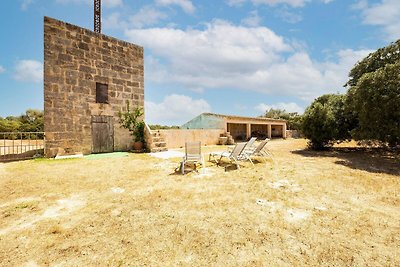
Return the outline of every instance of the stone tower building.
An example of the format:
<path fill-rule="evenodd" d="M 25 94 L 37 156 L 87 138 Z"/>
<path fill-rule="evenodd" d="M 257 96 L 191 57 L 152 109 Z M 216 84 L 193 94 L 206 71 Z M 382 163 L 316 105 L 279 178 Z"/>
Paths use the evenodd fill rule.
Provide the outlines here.
<path fill-rule="evenodd" d="M 116 151 L 127 151 L 131 146 L 132 138 L 127 130 L 119 127 L 118 112 L 126 109 L 127 99 L 133 107 L 137 106 L 144 107 L 144 67 L 143 48 L 117 39 L 50 18 L 44 17 L 44 106 L 45 128 L 45 157 L 52 157 L 59 153 L 66 154 L 81 152 L 85 154 Z"/>

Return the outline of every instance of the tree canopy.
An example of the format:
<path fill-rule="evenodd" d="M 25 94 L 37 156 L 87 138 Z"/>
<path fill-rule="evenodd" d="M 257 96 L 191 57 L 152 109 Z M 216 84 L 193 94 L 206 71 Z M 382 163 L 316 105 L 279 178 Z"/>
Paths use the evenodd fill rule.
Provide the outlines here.
<path fill-rule="evenodd" d="M 370 54 L 355 65 L 349 74 L 349 80 L 346 85 L 350 87 L 348 91 L 345 95 L 324 95 L 315 100 L 306 110 L 303 120 L 302 130 L 306 137 L 310 139 L 311 146 L 315 148 L 320 148 L 331 145 L 333 142 L 345 140 L 351 138 L 356 140 L 379 141 L 383 145 L 388 145 L 392 147 L 400 147 L 400 40 L 397 41 Z"/>
<path fill-rule="evenodd" d="M 355 86 L 361 77 L 365 74 L 373 72 L 384 67 L 389 64 L 393 64 L 400 61 L 400 40 L 395 41 L 397 42 L 392 43 L 386 47 L 380 48 L 376 51 L 370 54 L 362 60 L 355 64 L 355 65 L 352 69 L 349 74 L 349 80 L 346 85 L 349 86 Z"/>
<path fill-rule="evenodd" d="M 26 113 L 19 116 L 9 116 L 5 118 L 0 118 L 0 132 L 44 132 L 44 124 L 43 111 L 39 110 L 29 109 L 25 112 Z"/>
<path fill-rule="evenodd" d="M 263 117 L 275 119 L 282 119 L 287 120 L 287 125 L 289 130 L 300 130 L 301 126 L 301 122 L 302 116 L 300 115 L 296 112 L 287 112 L 286 110 L 282 109 L 276 109 L 270 108 L 270 109 L 266 111 L 264 115 L 260 116 Z"/>
<path fill-rule="evenodd" d="M 353 131 L 353 137 L 357 140 L 376 140 L 387 144 L 392 147 L 400 145 L 400 60 L 394 64 L 388 64 L 380 68 L 373 72 L 366 73 L 360 77 L 356 85 L 350 88 L 348 93 L 349 103 L 357 120 L 357 125 Z"/>

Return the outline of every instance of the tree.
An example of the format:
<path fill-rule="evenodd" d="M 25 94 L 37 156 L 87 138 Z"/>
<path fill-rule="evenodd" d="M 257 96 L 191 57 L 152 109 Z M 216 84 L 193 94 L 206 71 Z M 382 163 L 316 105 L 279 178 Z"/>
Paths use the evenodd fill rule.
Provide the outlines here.
<path fill-rule="evenodd" d="M 287 111 L 283 109 L 277 109 L 269 108 L 271 109 L 267 110 L 263 116 L 264 117 L 275 119 L 288 119 L 289 117 L 289 113 L 285 112 Z"/>
<path fill-rule="evenodd" d="M 264 115 L 261 116 L 263 117 L 275 119 L 282 119 L 287 120 L 287 123 L 288 129 L 293 130 L 300 130 L 301 128 L 301 124 L 302 116 L 295 112 L 290 113 L 283 109 L 276 109 L 270 108 L 270 109 L 266 111 Z"/>
<path fill-rule="evenodd" d="M 340 142 L 351 138 L 350 132 L 353 124 L 353 119 L 351 113 L 347 112 L 345 103 L 346 97 L 345 95 L 326 94 L 316 99 L 306 110 L 303 116 L 302 125 L 302 131 L 306 138 L 310 139 L 310 147 L 318 150 L 323 149 L 332 145 L 336 142 Z"/>
<path fill-rule="evenodd" d="M 400 40 L 398 40 L 386 47 L 380 48 L 376 52 L 371 53 L 366 57 L 355 65 L 349 74 L 349 80 L 346 85 L 349 86 L 356 86 L 358 81 L 364 74 L 373 72 L 379 69 L 384 67 L 388 64 L 393 64 L 400 61 Z"/>
<path fill-rule="evenodd" d="M 400 145 L 400 109 L 399 105 L 400 95 L 400 40 L 397 41 L 370 54 L 365 58 L 356 64 L 350 72 L 350 78 L 346 85 L 349 85 L 347 106 L 353 110 L 353 114 L 356 119 L 356 126 L 352 133 L 355 140 L 372 140 L 379 141 L 392 147 Z"/>
<path fill-rule="evenodd" d="M 24 132 L 40 132 L 44 131 L 44 116 L 43 111 L 39 110 L 29 109 L 24 113 L 26 114 L 19 116 L 19 120 L 21 124 L 19 128 L 19 131 Z"/>
<path fill-rule="evenodd" d="M 44 132 L 44 118 L 43 111 L 39 110 L 29 109 L 23 115 L 17 116 L 9 116 L 4 119 L 0 117 L 0 132 Z"/>
<path fill-rule="evenodd" d="M 357 140 L 377 140 L 388 144 L 391 148 L 400 145 L 400 60 L 394 64 L 387 64 L 383 67 L 372 72 L 366 73 L 359 78 L 356 85 L 350 88 L 348 94 L 349 96 L 348 105 L 352 107 L 359 123 L 353 132 L 353 137 Z"/>
<path fill-rule="evenodd" d="M 10 119 L 4 119 L 0 117 L 0 132 L 11 132 L 18 131 L 19 127 L 20 127 L 20 123 L 18 120 Z"/>

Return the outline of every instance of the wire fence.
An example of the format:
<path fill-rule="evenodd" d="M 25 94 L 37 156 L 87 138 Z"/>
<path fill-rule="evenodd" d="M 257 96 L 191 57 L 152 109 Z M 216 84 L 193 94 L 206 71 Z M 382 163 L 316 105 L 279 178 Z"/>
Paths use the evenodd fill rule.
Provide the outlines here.
<path fill-rule="evenodd" d="M 37 157 L 42 157 L 44 153 L 44 132 L 0 132 L 0 162 L 14 161 L 19 160 L 29 159 Z"/>

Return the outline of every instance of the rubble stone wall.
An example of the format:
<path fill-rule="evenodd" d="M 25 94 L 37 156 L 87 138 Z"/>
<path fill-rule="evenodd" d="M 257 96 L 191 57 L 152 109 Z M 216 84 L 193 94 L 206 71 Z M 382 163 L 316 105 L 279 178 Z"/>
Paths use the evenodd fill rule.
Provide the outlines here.
<path fill-rule="evenodd" d="M 126 100 L 130 101 L 131 106 L 144 106 L 144 52 L 142 47 L 60 21 L 45 16 L 44 21 L 44 103 L 45 137 L 45 157 L 52 157 L 59 153 L 75 153 L 80 152 L 87 154 L 92 153 L 92 116 L 112 116 L 114 128 L 114 151 L 124 151 L 130 149 L 132 138 L 127 130 L 120 128 L 118 114 L 119 110 L 126 110 Z M 108 103 L 96 103 L 96 83 L 108 84 Z"/>

